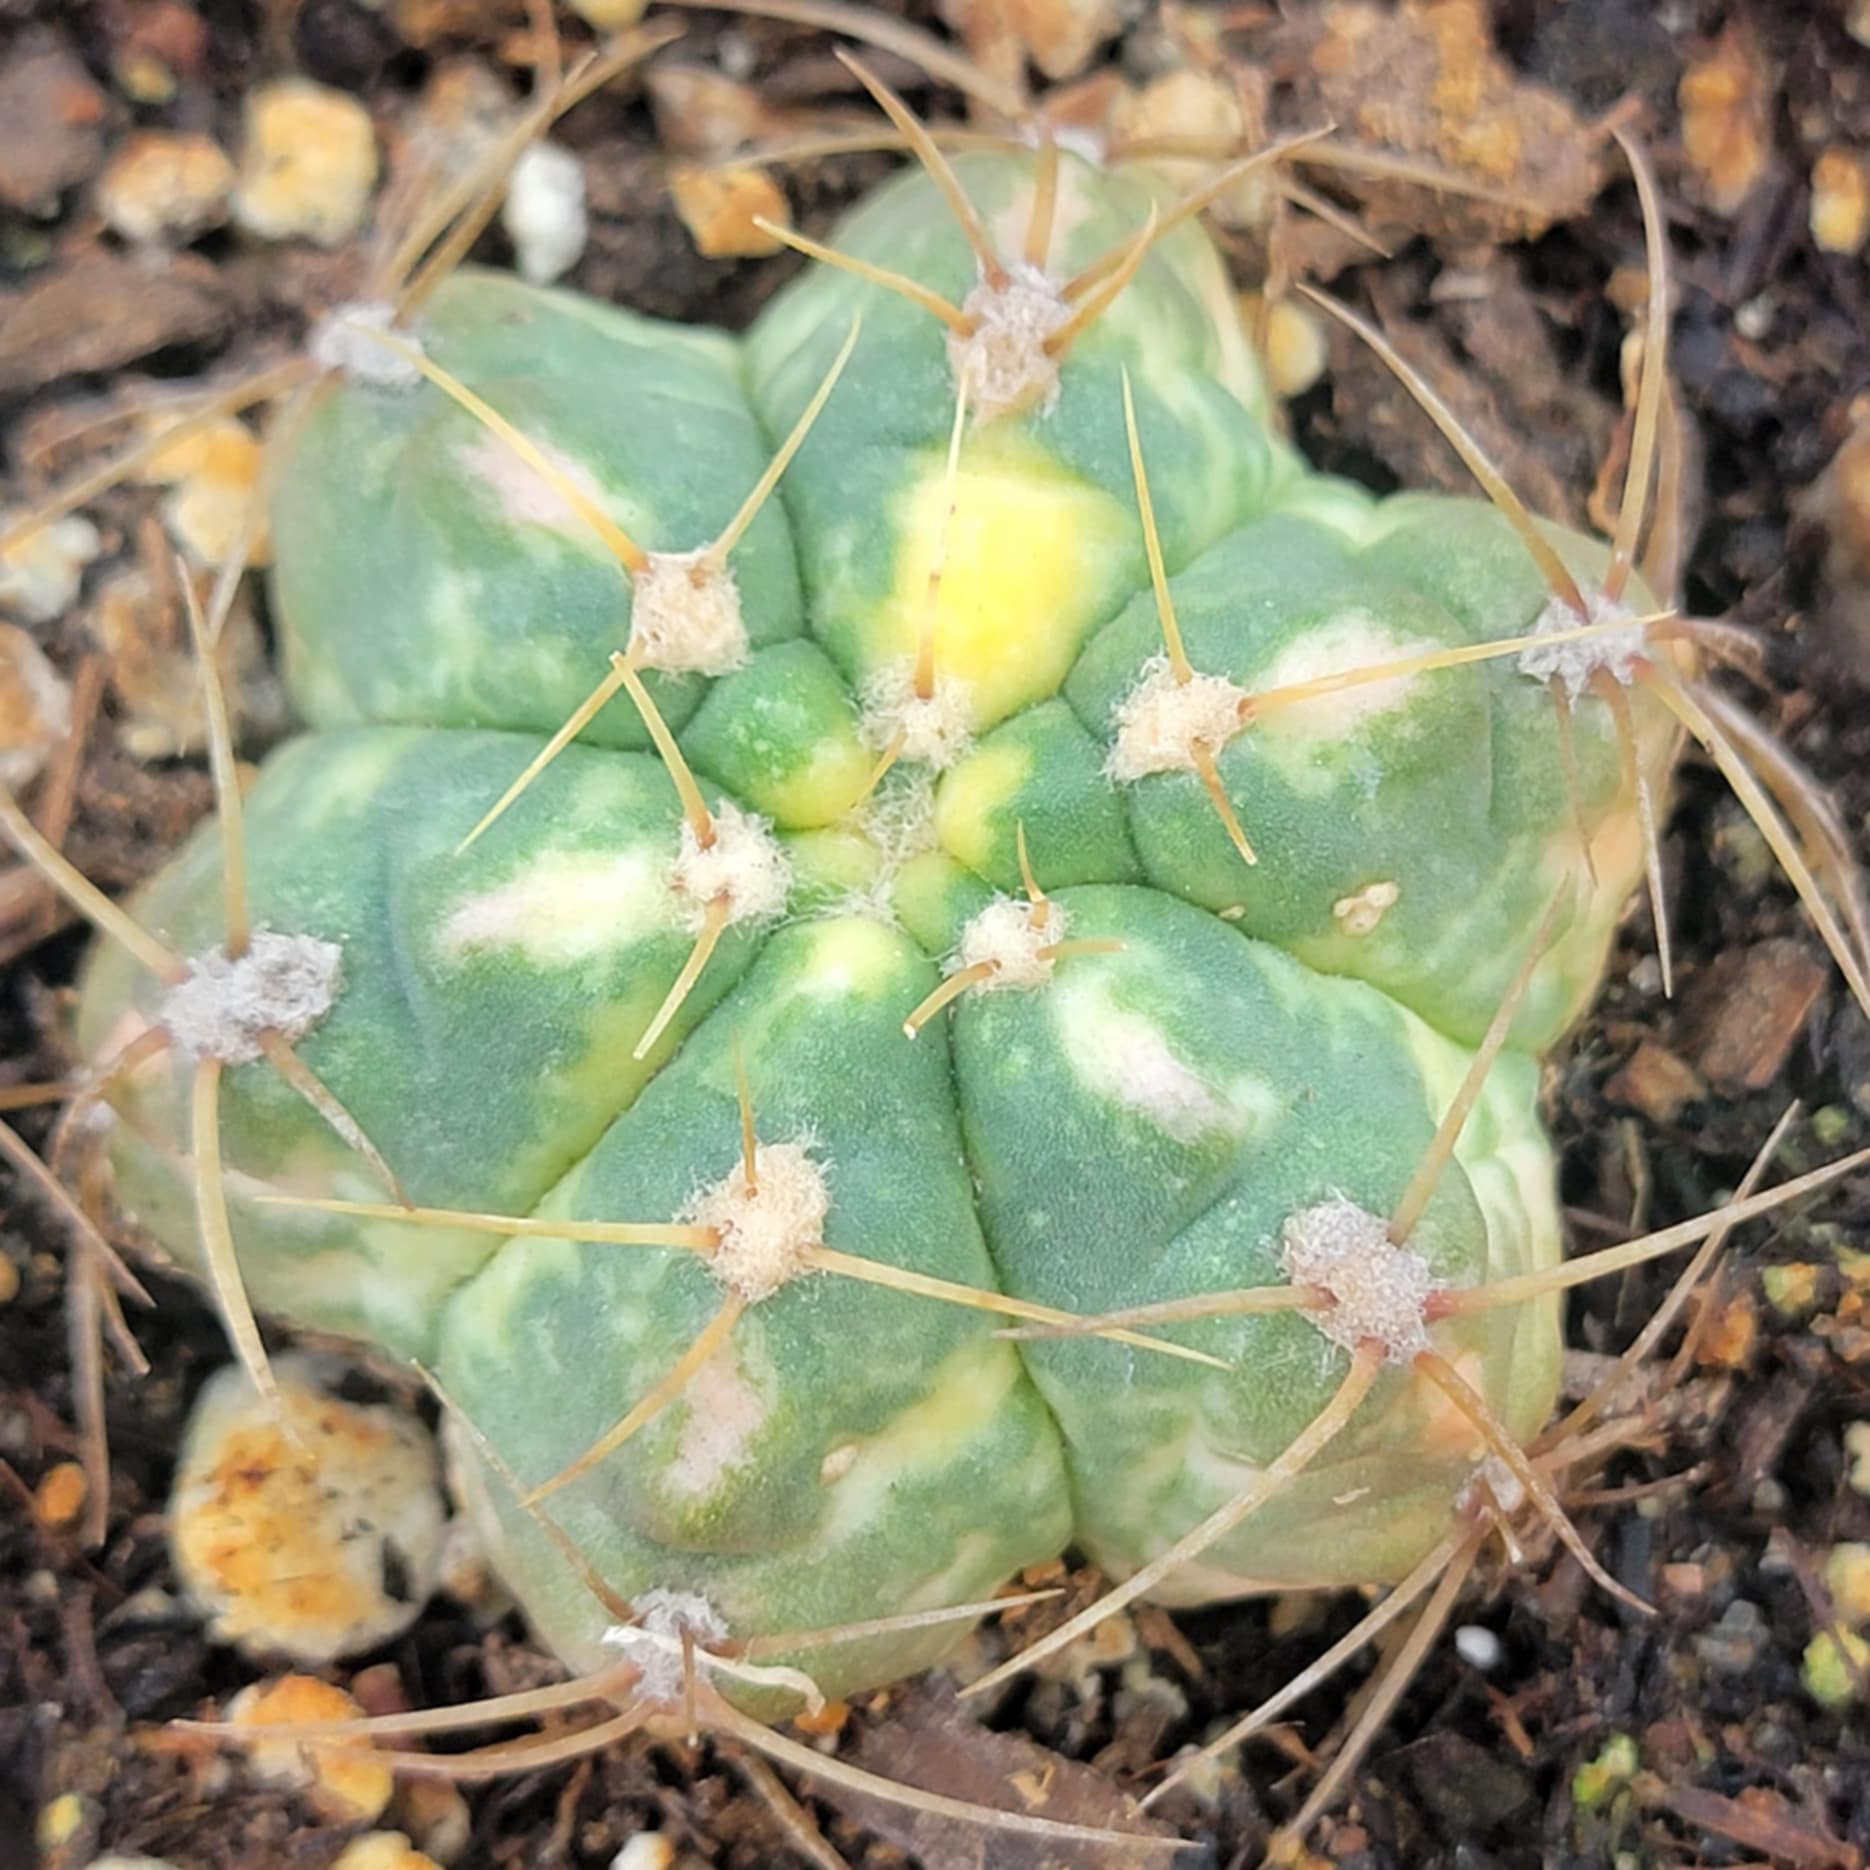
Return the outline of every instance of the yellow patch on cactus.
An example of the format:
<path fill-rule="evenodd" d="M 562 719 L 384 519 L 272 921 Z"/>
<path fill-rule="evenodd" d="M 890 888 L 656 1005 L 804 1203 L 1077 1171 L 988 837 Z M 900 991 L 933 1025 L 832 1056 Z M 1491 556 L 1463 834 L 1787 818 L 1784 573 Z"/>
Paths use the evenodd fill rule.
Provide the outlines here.
<path fill-rule="evenodd" d="M 1058 691 L 1089 628 L 1109 611 L 1136 522 L 1115 499 L 1068 473 L 1029 441 L 1005 430 L 987 429 L 969 437 L 950 498 L 944 453 L 931 453 L 924 474 L 900 498 L 894 521 L 899 538 L 894 594 L 880 615 L 888 638 L 871 646 L 877 667 L 914 656 L 925 620 L 931 568 L 941 567 L 935 619 L 935 660 L 940 673 L 968 685 L 977 732 Z"/>
<path fill-rule="evenodd" d="M 925 1400 L 897 1416 L 882 1432 L 856 1444 L 858 1453 L 831 1490 L 831 1521 L 839 1534 L 886 1515 L 904 1477 L 934 1466 L 988 1431 L 997 1412 L 1006 1404 L 1020 1377 L 1019 1363 L 1010 1346 L 977 1337 L 937 1368 Z"/>
<path fill-rule="evenodd" d="M 773 777 L 761 806 L 779 825 L 818 828 L 832 825 L 849 811 L 863 793 L 876 758 L 854 735 L 839 734 L 816 743 L 810 763 L 797 772 Z"/>
<path fill-rule="evenodd" d="M 1033 754 L 1030 746 L 1004 741 L 974 750 L 944 777 L 936 801 L 936 832 L 941 846 L 960 862 L 979 873 L 986 873 L 992 861 L 996 842 L 994 818 L 1032 777 Z"/>
<path fill-rule="evenodd" d="M 904 950 L 900 938 L 878 922 L 852 917 L 826 923 L 815 934 L 802 990 L 817 997 L 875 999 L 902 991 Z"/>

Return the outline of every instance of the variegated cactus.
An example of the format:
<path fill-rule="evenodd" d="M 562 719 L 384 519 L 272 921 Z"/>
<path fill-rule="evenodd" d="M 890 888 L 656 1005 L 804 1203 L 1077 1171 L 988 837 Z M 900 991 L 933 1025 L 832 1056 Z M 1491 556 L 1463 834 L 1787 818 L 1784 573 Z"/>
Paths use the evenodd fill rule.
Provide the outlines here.
<path fill-rule="evenodd" d="M 1034 207 L 1034 159 L 983 155 L 955 168 L 1005 267 L 995 286 L 927 177 L 908 175 L 854 214 L 838 246 L 962 307 L 976 335 L 829 266 L 784 293 L 742 346 L 477 273 L 457 276 L 402 339 L 342 327 L 352 366 L 317 393 L 275 500 L 276 582 L 293 694 L 313 730 L 275 756 L 245 815 L 256 923 L 335 946 L 343 972 L 300 1050 L 424 1207 L 583 1222 L 655 1222 L 719 1242 L 703 1254 L 266 1206 L 278 1194 L 380 1200 L 371 1165 L 259 1063 L 233 1074 L 223 1117 L 240 1273 L 261 1308 L 423 1360 L 526 1488 L 558 1477 L 677 1365 L 723 1303 L 745 1311 L 653 1422 L 559 1491 L 551 1512 L 617 1593 L 698 1592 L 737 1635 L 806 1630 L 981 1598 L 1012 1571 L 1078 1540 L 1119 1576 L 1149 1561 L 1272 1461 L 1332 1397 L 1355 1345 L 1322 1314 L 1282 1311 L 1183 1329 L 1204 1362 L 1112 1341 L 1003 1343 L 991 1315 L 819 1270 L 818 1247 L 1063 1312 L 1094 1313 L 1293 1277 L 1306 1228 L 1390 1212 L 1404 1193 L 1556 891 L 1563 921 L 1408 1247 L 1424 1290 L 1549 1266 L 1559 1245 L 1532 1060 L 1587 1000 L 1641 856 L 1607 709 L 1579 701 L 1570 800 L 1550 700 L 1510 657 L 1397 676 L 1255 714 L 1255 694 L 1530 630 L 1546 598 L 1538 567 L 1485 508 L 1320 488 L 1274 436 L 1218 259 L 1196 229 L 1176 229 L 1069 347 L 1045 344 L 1087 300 L 1060 291 L 1147 227 L 1151 190 L 1063 158 L 1043 260 L 1018 257 Z M 1475 1434 L 1431 1384 L 1398 1369 L 1306 1476 L 1169 1584 L 1175 1598 L 1400 1577 L 1442 1534 L 1475 1462 Z M 193 1046 L 182 1035 L 127 1087 L 117 1170 L 129 1206 L 185 1254 L 195 1239 L 184 1115 Z M 1557 1313 L 1551 1302 L 1449 1324 L 1436 1336 L 1517 1434 L 1538 1429 L 1555 1394 Z M 510 1583 L 564 1654 L 595 1664 L 610 1616 L 514 1498 L 483 1476 L 477 1494 Z M 639 710 L 620 696 L 485 834 L 459 847 L 616 650 L 630 652 L 697 788 L 690 821 Z M 219 838 L 207 833 L 150 892 L 144 919 L 183 955 L 217 947 Z M 709 549 L 862 320 L 855 342 L 782 484 L 723 556 Z M 104 954 L 87 994 L 88 1037 L 100 1056 L 166 1012 Z M 837 1691 L 900 1675 L 953 1639 L 944 1627 L 808 1660 Z M 646 1054 L 641 1046 L 709 915 L 725 909 L 719 943 Z M 1180 627 L 1171 661 L 1149 575 L 1158 548 Z M 423 378 L 426 363 L 498 413 L 524 446 Z M 904 1031 L 949 968 L 959 1005 Z M 736 1048 L 760 1130 L 743 1163 Z M 572 489 L 626 536 L 623 567 Z M 1668 735 L 1647 731 L 1641 757 L 1659 777 Z M 1590 825 L 1595 885 L 1581 865 L 1575 811 Z M 1604 554 L 1561 538 L 1583 577 Z"/>
<path fill-rule="evenodd" d="M 1219 256 L 1165 188 L 1046 148 L 933 161 L 876 193 L 739 342 L 467 271 L 406 320 L 367 305 L 328 320 L 313 349 L 324 368 L 276 473 L 274 589 L 291 695 L 308 730 L 273 756 L 231 828 L 207 828 L 141 900 L 141 946 L 99 949 L 84 990 L 84 1045 L 117 1074 L 110 1148 L 123 1204 L 213 1281 L 258 1377 L 253 1306 L 432 1369 L 453 1411 L 463 1491 L 505 1581 L 561 1656 L 595 1676 L 629 1662 L 638 1704 L 674 1705 L 701 1654 L 725 1719 L 897 1679 L 943 1654 L 975 1605 L 1021 1567 L 1077 1545 L 1132 1588 L 1184 1604 L 1275 1588 L 1411 1581 L 1540 1482 L 1523 1455 L 1557 1395 L 1559 1234 L 1537 1061 L 1592 999 L 1682 724 L 1706 720 L 1631 571 L 1632 554 L 1473 500 L 1367 494 L 1311 472 L 1277 433 Z"/>

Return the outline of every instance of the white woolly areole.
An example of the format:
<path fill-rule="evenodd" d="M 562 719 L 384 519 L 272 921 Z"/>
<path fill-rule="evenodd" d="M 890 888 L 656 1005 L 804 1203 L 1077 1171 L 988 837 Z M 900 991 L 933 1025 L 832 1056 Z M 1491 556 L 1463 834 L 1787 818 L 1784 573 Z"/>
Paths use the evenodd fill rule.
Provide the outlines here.
<path fill-rule="evenodd" d="M 707 1261 L 715 1279 L 726 1289 L 752 1305 L 769 1297 L 805 1269 L 810 1251 L 821 1246 L 830 1199 L 826 1177 L 803 1141 L 757 1145 L 755 1152 L 755 1186 L 749 1190 L 743 1166 L 697 1193 L 683 1209 L 680 1222 L 714 1229 L 720 1242 Z"/>
<path fill-rule="evenodd" d="M 800 1697 L 808 1712 L 821 1712 L 828 1703 L 815 1682 L 800 1670 L 783 1666 L 761 1666 L 712 1652 L 708 1645 L 724 1643 L 730 1632 L 725 1621 L 704 1596 L 655 1588 L 639 1595 L 632 1603 L 638 1622 L 611 1626 L 600 1639 L 604 1645 L 629 1655 L 639 1668 L 637 1691 L 641 1699 L 671 1709 L 687 1698 L 685 1640 L 690 1647 L 696 1676 L 722 1674 L 761 1689 L 777 1689 Z"/>
<path fill-rule="evenodd" d="M 891 785 L 878 788 L 854 815 L 856 824 L 876 852 L 875 871 L 866 882 L 833 896 L 823 904 L 821 914 L 828 918 L 855 915 L 890 926 L 900 926 L 894 891 L 905 863 L 939 847 L 935 824 L 935 778 L 927 769 L 897 766 Z"/>
<path fill-rule="evenodd" d="M 691 1639 L 697 1653 L 728 1638 L 728 1623 L 703 1595 L 655 1588 L 644 1592 L 631 1601 L 640 1621 L 609 1627 L 600 1640 L 604 1645 L 628 1654 L 640 1669 L 638 1691 L 643 1700 L 674 1705 L 684 1694 L 683 1638 Z"/>
<path fill-rule="evenodd" d="M 1042 269 L 1023 263 L 1010 268 L 1006 284 L 996 287 L 982 279 L 967 296 L 961 308 L 974 327 L 966 336 L 951 330 L 947 340 L 951 367 L 977 421 L 988 421 L 1038 405 L 1048 412 L 1059 394 L 1058 361 L 1044 349 L 1045 340 L 1070 319 L 1071 309 L 1057 285 Z"/>
<path fill-rule="evenodd" d="M 166 992 L 157 1016 L 179 1053 L 191 1059 L 211 1058 L 231 1067 L 249 1063 L 262 1056 L 261 1036 L 272 1032 L 293 1044 L 322 1021 L 335 1002 L 342 985 L 343 955 L 338 944 L 308 935 L 290 935 L 257 928 L 243 954 L 232 958 L 219 948 L 190 959 L 188 975 Z"/>
<path fill-rule="evenodd" d="M 1158 655 L 1145 662 L 1139 682 L 1112 712 L 1115 739 L 1105 765 L 1110 778 L 1124 784 L 1161 771 L 1196 771 L 1195 748 L 1202 745 L 1217 753 L 1242 728 L 1247 692 L 1223 677 L 1199 672 L 1180 682 L 1166 655 Z"/>
<path fill-rule="evenodd" d="M 632 575 L 631 643 L 642 666 L 662 671 L 721 675 L 746 664 L 749 647 L 737 585 L 728 566 L 711 563 L 709 546 L 682 553 L 650 552 L 644 569 Z"/>
<path fill-rule="evenodd" d="M 937 670 L 928 698 L 916 694 L 914 660 L 905 660 L 878 670 L 865 684 L 862 732 L 867 744 L 880 751 L 894 744 L 899 734 L 902 738 L 902 759 L 941 771 L 952 765 L 973 742 L 973 709 L 970 685 Z"/>
<path fill-rule="evenodd" d="M 999 896 L 966 924 L 957 951 L 945 966 L 950 973 L 985 964 L 992 970 L 973 990 L 1035 989 L 1050 981 L 1057 962 L 1046 950 L 1064 937 L 1065 911 L 1048 900 L 1041 911 L 1028 901 Z"/>
<path fill-rule="evenodd" d="M 1431 1346 L 1423 1314 L 1429 1295 L 1441 1286 L 1421 1254 L 1390 1241 L 1387 1221 L 1337 1193 L 1322 1202 L 1288 1217 L 1281 1232 L 1281 1260 L 1293 1283 L 1313 1287 L 1331 1295 L 1334 1305 L 1309 1315 L 1325 1336 L 1351 1352 L 1373 1340 L 1383 1345 L 1389 1363 L 1403 1364 Z"/>
<path fill-rule="evenodd" d="M 1628 607 L 1605 596 L 1600 590 L 1587 594 L 1590 625 L 1625 621 L 1629 627 L 1611 631 L 1602 636 L 1550 645 L 1530 644 L 1519 652 L 1515 663 L 1521 674 L 1536 680 L 1562 682 L 1573 702 L 1588 692 L 1593 676 L 1606 669 L 1618 683 L 1628 686 L 1634 679 L 1636 659 L 1646 650 L 1644 630 Z M 1532 635 L 1545 635 L 1578 628 L 1582 622 L 1574 606 L 1556 594 L 1548 599 L 1532 627 Z"/>
<path fill-rule="evenodd" d="M 690 932 L 699 932 L 712 905 L 724 900 L 728 925 L 775 916 L 785 906 L 791 883 L 791 863 L 765 820 L 724 799 L 713 811 L 714 840 L 704 847 L 689 822 L 683 824 L 678 857 L 670 881 Z"/>
<path fill-rule="evenodd" d="M 939 848 L 935 812 L 936 784 L 929 772 L 903 773 L 897 782 L 872 794 L 861 810 L 860 822 L 863 830 L 880 855 L 885 868 L 894 871 L 913 858 Z"/>
<path fill-rule="evenodd" d="M 385 301 L 360 301 L 337 307 L 322 317 L 311 330 L 307 347 L 311 360 L 322 369 L 339 371 L 350 380 L 375 387 L 401 389 L 412 387 L 421 380 L 421 373 L 410 361 L 373 337 L 373 331 L 395 335 L 403 346 L 419 351 L 424 349 L 414 333 L 396 330 L 397 310 Z"/>

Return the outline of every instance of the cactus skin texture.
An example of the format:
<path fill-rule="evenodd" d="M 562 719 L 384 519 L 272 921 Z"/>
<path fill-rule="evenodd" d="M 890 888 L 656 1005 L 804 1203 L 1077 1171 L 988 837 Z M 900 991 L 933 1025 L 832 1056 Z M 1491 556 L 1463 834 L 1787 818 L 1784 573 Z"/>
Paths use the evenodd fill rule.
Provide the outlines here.
<path fill-rule="evenodd" d="M 685 832 L 678 790 L 623 696 L 468 850 L 461 840 L 630 638 L 632 584 L 552 485 L 431 384 L 326 380 L 281 477 L 273 519 L 288 680 L 309 731 L 273 756 L 246 805 L 255 922 L 342 946 L 343 991 L 301 1048 L 423 1205 L 564 1222 L 677 1222 L 742 1173 L 741 1072 L 767 1167 L 806 1161 L 822 1179 L 824 1248 L 1079 1314 L 1286 1280 L 1279 1244 L 1291 1216 L 1341 1196 L 1378 1217 L 1394 1209 L 1554 900 L 1553 936 L 1410 1246 L 1452 1286 L 1546 1268 L 1561 1254 L 1550 1155 L 1536 1112 L 1537 1060 L 1589 1001 L 1641 861 L 1635 801 L 1606 706 L 1587 694 L 1571 708 L 1573 795 L 1547 690 L 1505 656 L 1316 697 L 1247 723 L 1215 761 L 1260 862 L 1247 868 L 1193 770 L 1126 770 L 1119 721 L 1163 654 L 1124 422 L 1126 371 L 1189 663 L 1245 692 L 1532 628 L 1546 590 L 1519 540 L 1478 502 L 1366 495 L 1310 474 L 1275 433 L 1218 256 L 1186 225 L 1162 241 L 1029 407 L 974 420 L 948 473 L 956 388 L 945 328 L 923 310 L 830 268 L 807 272 L 738 344 L 467 271 L 435 297 L 413 334 L 649 549 L 683 553 L 717 536 L 863 313 L 849 364 L 780 488 L 732 552 L 745 641 L 717 672 L 647 676 L 713 811 L 770 823 L 783 902 L 735 920 L 648 1056 L 632 1053 L 690 953 L 695 917 L 672 883 Z M 758 1294 L 680 1394 L 625 1445 L 552 1495 L 550 1516 L 615 1594 L 700 1593 L 738 1638 L 809 1630 L 980 1599 L 1020 1567 L 1078 1544 L 1117 1576 L 1136 1571 L 1244 1486 L 1328 1403 L 1352 1360 L 1303 1310 L 1167 1327 L 1203 1364 L 1096 1337 L 1008 1342 L 993 1314 L 807 1269 Z M 483 1441 L 458 1438 L 467 1496 L 508 1585 L 568 1662 L 597 1667 L 612 1616 L 488 1459 L 534 1488 L 565 1470 L 672 1368 L 733 1293 L 697 1253 L 274 1208 L 269 1193 L 381 1202 L 372 1172 L 260 1065 L 226 1078 L 228 1193 L 245 1281 L 260 1308 L 430 1366 Z M 1162 1587 L 1171 1601 L 1398 1579 L 1442 1536 L 1486 1449 L 1442 1395 L 1399 1359 L 1318 1464 Z M 127 1082 L 112 1146 L 124 1202 L 178 1255 L 191 1255 L 185 1060 L 152 1059 Z M 1557 1393 L 1559 1307 L 1552 1296 L 1437 1323 L 1434 1341 L 1515 1436 L 1535 1433 Z M 932 184 L 905 175 L 852 214 L 837 244 L 961 302 L 976 263 Z M 1014 916 L 1022 835 L 1068 953 L 988 975 L 911 1041 L 902 1026 L 993 916 Z M 1154 195 L 1063 158 L 1051 272 L 1062 279 L 1137 231 Z M 217 940 L 219 843 L 206 831 L 148 891 L 140 915 L 183 954 Z M 888 739 L 887 691 L 924 647 L 952 702 L 949 740 L 861 795 Z M 956 1639 L 944 1625 L 781 1657 L 843 1694 L 923 1668 Z M 154 991 L 104 951 L 84 991 L 84 1040 L 100 1056 L 158 1015 Z M 974 154 L 956 165 L 988 231 L 1014 250 L 1034 192 L 1030 157 Z M 1639 759 L 1665 781 L 1672 725 L 1634 693 Z M 1580 578 L 1602 570 L 1601 547 L 1550 531 Z"/>

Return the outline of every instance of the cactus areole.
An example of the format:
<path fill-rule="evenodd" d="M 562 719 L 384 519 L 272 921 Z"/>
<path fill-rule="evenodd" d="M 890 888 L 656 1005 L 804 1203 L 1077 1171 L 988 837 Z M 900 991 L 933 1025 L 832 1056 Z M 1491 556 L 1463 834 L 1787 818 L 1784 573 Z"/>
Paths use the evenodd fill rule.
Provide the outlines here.
<path fill-rule="evenodd" d="M 246 1047 L 220 1057 L 226 1196 L 242 1281 L 260 1310 L 430 1369 L 453 1406 L 462 1490 L 506 1584 L 569 1665 L 602 1668 L 633 1642 L 652 1695 L 678 1638 L 759 1648 L 719 1691 L 748 1709 L 796 1710 L 795 1669 L 833 1696 L 894 1680 L 937 1660 L 965 1626 L 910 1617 L 987 1597 L 1021 1568 L 1074 1547 L 1127 1578 L 1247 1495 L 1349 1393 L 1313 1458 L 1151 1585 L 1166 1603 L 1400 1579 L 1447 1535 L 1490 1451 L 1451 1381 L 1521 1440 L 1547 1422 L 1561 1359 L 1558 1301 L 1443 1307 L 1437 1297 L 1550 1267 L 1561 1254 L 1551 1155 L 1535 1105 L 1539 1059 L 1590 1001 L 1642 860 L 1637 783 L 1664 784 L 1674 722 L 1632 688 L 1630 760 L 1611 703 L 1567 660 L 1445 652 L 1555 628 L 1547 580 L 1520 537 L 1482 502 L 1366 493 L 1313 473 L 1277 435 L 1221 261 L 1193 223 L 1155 240 L 1120 291 L 1092 304 L 1160 201 L 1156 184 L 1059 156 L 1039 257 L 989 270 L 925 175 L 898 177 L 835 231 L 838 250 L 913 281 L 953 317 L 832 265 L 809 268 L 736 340 L 478 272 L 456 274 L 400 332 L 369 306 L 321 335 L 324 375 L 277 475 L 274 602 L 300 734 L 271 757 L 244 807 L 254 928 L 326 963 L 295 1049 L 369 1136 L 415 1205 L 398 1210 L 370 1162 Z M 148 890 L 139 914 L 178 955 L 209 956 L 178 989 L 100 950 L 83 996 L 84 1042 L 103 1059 L 183 1002 L 190 1034 L 271 1017 L 220 942 L 221 843 L 210 826 Z M 198 1258 L 184 1043 L 127 1074 L 110 1142 L 121 1200 L 172 1251 Z M 1036 155 L 974 152 L 954 164 L 985 236 L 1013 254 L 1037 218 Z M 1072 1333 L 1068 1321 L 1229 1289 L 1280 1296 L 1230 1312 Z M 1498 1047 L 1444 1164 L 1421 1174 L 1491 1025 Z M 1556 560 L 1595 591 L 1608 549 L 1547 527 Z M 594 691 L 581 729 L 491 823 L 490 811 Z M 805 428 L 771 499 L 743 511 L 783 441 Z M 856 1641 L 765 1641 L 875 1620 L 896 1626 Z"/>

